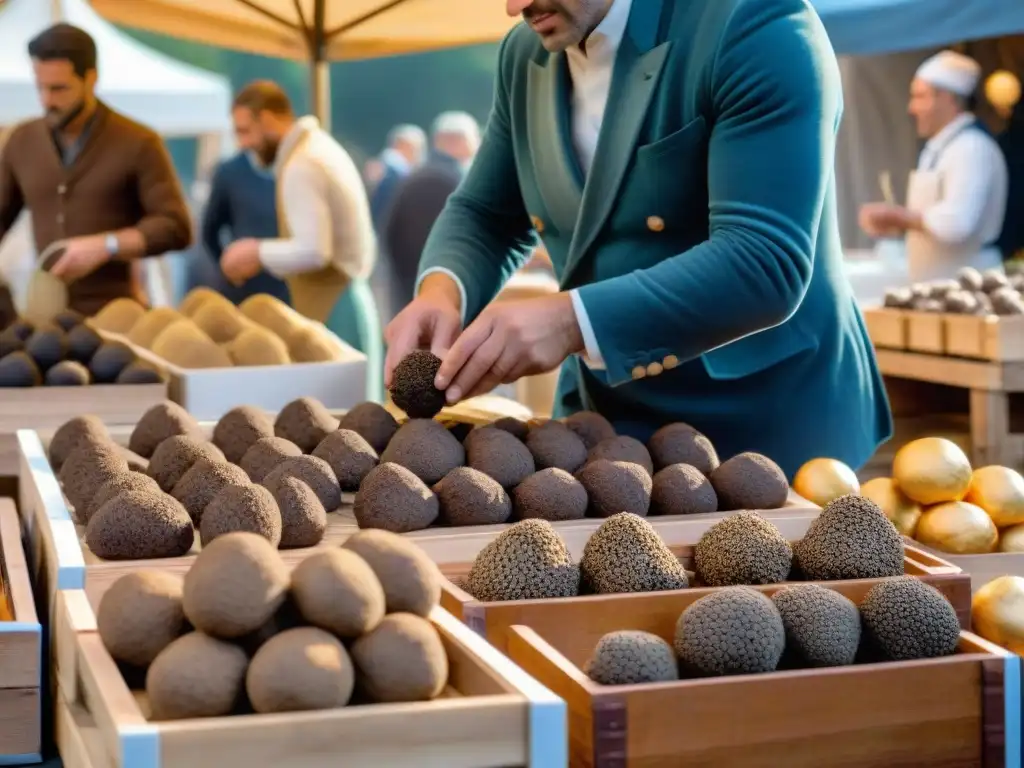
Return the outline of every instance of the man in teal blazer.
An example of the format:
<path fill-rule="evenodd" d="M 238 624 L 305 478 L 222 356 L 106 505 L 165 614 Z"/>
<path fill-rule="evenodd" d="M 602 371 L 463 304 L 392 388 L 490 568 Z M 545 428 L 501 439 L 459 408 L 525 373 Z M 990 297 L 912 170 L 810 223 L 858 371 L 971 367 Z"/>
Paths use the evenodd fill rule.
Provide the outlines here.
<path fill-rule="evenodd" d="M 644 439 L 661 425 L 683 420 L 711 437 L 723 459 L 742 451 L 762 451 L 791 475 L 811 457 L 831 456 L 859 468 L 892 433 L 891 415 L 873 350 L 845 273 L 838 231 L 833 170 L 834 144 L 842 110 L 839 71 L 826 32 L 806 0 L 509 0 L 508 12 L 525 18 L 500 45 L 495 101 L 486 134 L 473 167 L 433 229 L 422 258 L 419 295 L 389 326 L 386 378 L 403 354 L 424 343 L 445 359 L 436 382 L 453 401 L 562 364 L 556 416 L 587 408 L 605 414 L 621 432 Z M 563 290 L 552 297 L 488 305 L 529 252 L 537 232 L 543 238 Z"/>

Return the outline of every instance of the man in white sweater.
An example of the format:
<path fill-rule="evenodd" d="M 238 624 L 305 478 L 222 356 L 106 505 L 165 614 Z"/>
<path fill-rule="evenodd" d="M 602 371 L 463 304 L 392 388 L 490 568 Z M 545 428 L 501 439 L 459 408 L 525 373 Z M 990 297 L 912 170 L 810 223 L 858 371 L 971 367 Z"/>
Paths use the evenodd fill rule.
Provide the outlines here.
<path fill-rule="evenodd" d="M 258 153 L 265 163 L 272 164 L 277 182 L 277 201 L 280 236 L 274 239 L 240 239 L 227 248 L 220 263 L 227 278 L 238 284 L 258 273 L 261 268 L 288 282 L 295 310 L 322 323 L 347 342 L 368 355 L 368 399 L 382 397 L 382 340 L 380 321 L 367 281 L 376 261 L 376 244 L 367 194 L 358 170 L 347 151 L 310 116 L 297 118 L 284 91 L 273 81 L 254 81 L 241 90 L 234 100 L 232 115 L 238 140 L 243 148 Z"/>

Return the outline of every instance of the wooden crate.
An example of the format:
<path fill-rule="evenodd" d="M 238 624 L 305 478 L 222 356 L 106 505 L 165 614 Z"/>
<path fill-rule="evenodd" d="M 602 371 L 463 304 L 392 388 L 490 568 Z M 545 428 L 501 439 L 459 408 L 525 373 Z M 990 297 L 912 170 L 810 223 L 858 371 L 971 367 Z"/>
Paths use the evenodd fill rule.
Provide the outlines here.
<path fill-rule="evenodd" d="M 430 617 L 443 638 L 450 662 L 449 689 L 438 699 L 430 702 L 355 706 L 332 710 L 268 715 L 248 715 L 163 722 L 148 722 L 145 694 L 131 691 L 97 633 L 95 614 L 103 590 L 59 592 L 53 660 L 57 684 L 56 739 L 65 765 L 95 768 L 145 768 L 200 768 L 226 765 L 320 767 L 343 765 L 382 768 L 393 766 L 434 766 L 474 768 L 516 766 L 563 768 L 568 761 L 566 704 L 526 674 L 440 607 Z"/>
<path fill-rule="evenodd" d="M 906 349 L 908 340 L 908 332 L 907 313 L 903 310 L 881 307 L 866 307 L 862 311 L 869 336 L 876 347 L 899 349 Z"/>
<path fill-rule="evenodd" d="M 943 313 L 911 311 L 906 311 L 907 327 L 907 348 L 912 351 L 936 354 L 944 354 L 946 349 L 945 336 L 946 327 Z"/>
<path fill-rule="evenodd" d="M 567 598 L 485 602 L 478 601 L 458 585 L 471 568 L 473 555 L 457 559 L 460 542 L 452 542 L 446 558 L 439 557 L 442 553 L 431 553 L 446 579 L 442 586 L 442 606 L 502 650 L 507 650 L 509 628 L 516 624 L 533 626 L 551 621 L 564 610 L 579 603 L 593 604 L 614 612 L 622 599 L 637 601 L 630 605 L 643 605 L 645 600 L 657 606 L 663 592 L 616 595 L 589 595 Z M 956 609 L 963 628 L 970 629 L 971 594 L 970 579 L 960 568 L 934 553 L 925 551 L 912 544 L 905 544 L 905 573 L 916 577 L 939 589 Z M 678 556 L 688 570 L 693 570 L 693 547 L 710 524 L 702 525 L 684 521 L 656 527 L 662 538 Z M 772 519 L 782 535 L 793 543 L 803 536 L 813 519 L 811 515 Z M 578 561 L 589 536 L 589 531 L 560 531 L 571 554 Z M 816 583 L 828 586 L 866 588 L 885 579 L 864 579 Z M 696 586 L 668 593 L 703 596 L 717 588 Z M 466 556 L 474 550 L 462 543 Z"/>
<path fill-rule="evenodd" d="M 649 631 L 671 642 L 679 615 L 703 593 L 695 590 L 640 596 L 620 596 L 567 603 L 558 611 L 509 628 L 508 654 L 523 669 L 569 703 L 570 766 L 712 766 L 785 768 L 944 766 L 1020 767 L 1020 659 L 972 634 L 962 631 L 958 654 L 939 659 L 769 673 L 630 686 L 601 686 L 590 681 L 581 670 L 600 637 L 609 632 L 624 629 Z M 859 603 L 873 582 L 830 583 L 826 585 Z M 769 595 L 779 587 L 761 587 Z"/>
<path fill-rule="evenodd" d="M 1024 316 L 977 316 L 946 314 L 944 318 L 945 326 L 946 354 L 963 357 L 981 359 L 999 362 L 1014 362 L 1024 360 Z"/>
<path fill-rule="evenodd" d="M 42 703 L 42 629 L 37 616 L 28 568 L 22 544 L 18 516 L 13 499 L 3 498 L 0 502 L 0 554 L 2 558 L 2 599 L 0 603 L 0 764 L 13 765 L 41 762 Z"/>
<path fill-rule="evenodd" d="M 1024 553 L 1020 552 L 978 554 L 966 555 L 950 554 L 909 539 L 905 539 L 921 551 L 936 556 L 958 567 L 971 578 L 972 591 L 976 591 L 989 582 L 1004 575 L 1024 577 Z"/>

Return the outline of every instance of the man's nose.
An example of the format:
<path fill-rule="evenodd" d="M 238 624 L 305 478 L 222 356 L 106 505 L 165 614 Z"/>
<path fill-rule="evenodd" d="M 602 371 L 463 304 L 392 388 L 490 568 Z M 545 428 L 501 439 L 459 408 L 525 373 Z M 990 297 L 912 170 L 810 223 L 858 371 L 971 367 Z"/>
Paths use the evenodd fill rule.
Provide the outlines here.
<path fill-rule="evenodd" d="M 507 14 L 512 17 L 520 15 L 525 9 L 532 5 L 533 0 L 506 0 Z"/>

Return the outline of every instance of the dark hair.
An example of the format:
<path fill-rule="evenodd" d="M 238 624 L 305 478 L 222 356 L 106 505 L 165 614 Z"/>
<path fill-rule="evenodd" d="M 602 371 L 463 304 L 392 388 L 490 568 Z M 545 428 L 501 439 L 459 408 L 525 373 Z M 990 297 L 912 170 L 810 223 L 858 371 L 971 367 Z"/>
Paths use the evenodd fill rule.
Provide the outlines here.
<path fill-rule="evenodd" d="M 90 70 L 95 70 L 97 66 L 97 53 L 95 41 L 88 33 L 81 29 L 66 23 L 59 23 L 48 28 L 28 42 L 28 53 L 31 58 L 42 61 L 66 60 L 70 62 L 76 75 L 81 78 Z"/>
<path fill-rule="evenodd" d="M 233 103 L 233 108 L 247 108 L 257 114 L 264 110 L 276 115 L 292 115 L 292 108 L 290 100 L 284 90 L 275 82 L 268 80 L 256 80 L 246 85 L 236 96 Z"/>

